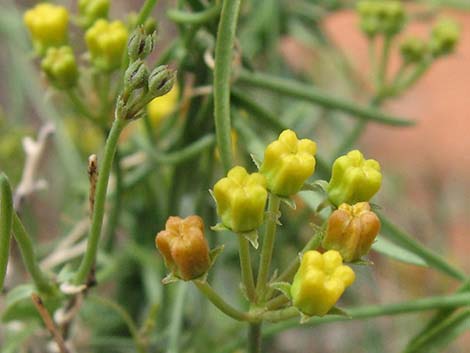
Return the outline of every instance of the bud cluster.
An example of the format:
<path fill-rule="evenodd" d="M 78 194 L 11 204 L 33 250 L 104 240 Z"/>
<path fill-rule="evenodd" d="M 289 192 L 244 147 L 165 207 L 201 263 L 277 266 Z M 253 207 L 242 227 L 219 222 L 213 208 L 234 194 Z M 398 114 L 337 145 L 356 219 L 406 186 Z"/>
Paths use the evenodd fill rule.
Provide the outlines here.
<path fill-rule="evenodd" d="M 400 1 L 373 1 L 368 0 L 364 1 L 360 1 L 357 6 L 358 12 L 360 16 L 360 26 L 364 33 L 371 37 L 374 37 L 379 34 L 389 36 L 393 36 L 401 31 L 405 23 L 406 18 L 404 8 Z"/>
<path fill-rule="evenodd" d="M 154 49 L 156 41 L 156 36 L 155 32 L 148 34 L 143 26 L 139 26 L 130 36 L 127 47 L 127 52 L 129 60 L 129 65 L 125 72 L 124 78 L 123 91 L 118 100 L 117 113 L 118 118 L 122 118 L 127 120 L 139 118 L 143 113 L 142 109 L 151 101 L 157 97 L 163 96 L 170 92 L 176 80 L 176 71 L 166 65 L 162 65 L 154 68 L 150 73 L 144 61 Z"/>

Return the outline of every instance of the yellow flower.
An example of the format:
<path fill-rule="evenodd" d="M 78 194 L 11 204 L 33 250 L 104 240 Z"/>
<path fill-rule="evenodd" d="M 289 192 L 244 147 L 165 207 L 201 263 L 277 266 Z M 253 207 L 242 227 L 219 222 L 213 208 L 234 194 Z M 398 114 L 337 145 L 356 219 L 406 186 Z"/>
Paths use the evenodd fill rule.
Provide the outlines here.
<path fill-rule="evenodd" d="M 69 14 L 65 7 L 55 5 L 47 3 L 40 3 L 33 8 L 26 11 L 24 15 L 24 21 L 30 33 L 36 52 L 41 56 L 46 53 L 47 48 L 54 46 L 59 46 L 67 42 L 68 34 L 68 24 Z"/>
<path fill-rule="evenodd" d="M 155 238 L 156 246 L 164 258 L 167 268 L 177 277 L 187 281 L 197 278 L 204 274 L 210 268 L 210 260 L 208 244 L 204 234 L 204 224 L 202 219 L 198 216 L 193 215 L 183 219 L 179 217 L 169 217 L 165 226 L 165 230 L 159 232 Z"/>
<path fill-rule="evenodd" d="M 266 181 L 263 175 L 258 173 L 248 174 L 246 170 L 240 166 L 236 166 L 229 171 L 227 177 L 223 178 L 216 183 L 214 187 L 214 195 L 217 205 L 217 212 L 222 222 L 222 224 L 236 232 L 246 232 L 251 231 L 257 228 L 263 223 L 264 217 L 264 212 L 267 198 Z"/>
<path fill-rule="evenodd" d="M 164 119 L 168 117 L 172 112 L 174 112 L 178 103 L 179 95 L 179 88 L 177 84 L 174 84 L 172 89 L 165 95 L 155 98 L 147 105 L 147 109 L 148 115 L 152 124 L 152 127 L 157 128 L 160 126 Z"/>
<path fill-rule="evenodd" d="M 88 29 L 85 35 L 86 44 L 90 53 L 93 64 L 98 68 L 107 71 L 111 71 L 119 67 L 126 47 L 128 35 L 127 29 L 123 23 L 119 21 L 109 22 L 103 19 L 100 19 L 95 22 L 93 26 Z"/>
<path fill-rule="evenodd" d="M 289 196 L 298 192 L 302 187 L 305 181 L 313 174 L 315 167 L 315 163 L 316 143 L 311 140 L 307 139 L 298 140 L 296 134 L 291 130 L 285 130 L 280 135 L 278 139 L 267 146 L 264 156 L 264 160 L 260 168 L 260 172 L 266 177 L 267 181 L 268 189 L 275 194 L 281 196 Z"/>
<path fill-rule="evenodd" d="M 74 54 L 70 46 L 63 46 L 61 47 L 52 47 L 48 49 L 45 57 L 41 63 L 41 67 L 48 77 L 51 83 L 58 88 L 68 89 L 76 85 L 78 77 L 78 70 Z"/>
<path fill-rule="evenodd" d="M 334 205 L 338 206 L 343 203 L 352 204 L 359 202 L 368 201 L 377 193 L 380 188 L 382 179 L 380 164 L 373 159 L 365 160 L 361 152 L 357 150 L 354 150 L 336 159 L 333 165 L 331 178 L 328 187 L 328 193 L 329 199 Z"/>
<path fill-rule="evenodd" d="M 360 202 L 352 206 L 347 204 L 343 204 L 330 215 L 325 238 L 323 240 L 322 246 L 326 249 L 339 251 L 345 261 L 349 262 L 360 259 L 363 255 L 367 254 L 371 246 L 380 230 L 380 221 L 376 214 L 370 210 L 370 205 L 366 202 Z"/>
<path fill-rule="evenodd" d="M 340 253 L 331 249 L 323 254 L 316 251 L 308 251 L 303 255 L 299 269 L 296 274 L 291 289 L 291 294 L 294 306 L 298 308 L 302 313 L 312 316 L 323 316 L 332 308 L 341 296 L 346 288 L 354 282 L 355 278 L 355 274 L 351 268 L 342 264 L 342 259 Z"/>

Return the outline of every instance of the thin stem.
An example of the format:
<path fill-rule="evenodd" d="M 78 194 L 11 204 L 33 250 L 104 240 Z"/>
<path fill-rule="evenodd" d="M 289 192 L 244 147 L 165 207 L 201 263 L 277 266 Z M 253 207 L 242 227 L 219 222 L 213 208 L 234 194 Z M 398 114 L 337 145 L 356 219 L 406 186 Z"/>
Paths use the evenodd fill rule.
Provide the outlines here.
<path fill-rule="evenodd" d="M 373 305 L 347 309 L 350 318 L 341 316 L 326 316 L 322 318 L 317 317 L 313 318 L 303 325 L 308 326 L 314 326 L 320 324 L 341 321 L 356 320 L 374 317 L 397 315 L 408 313 L 445 308 L 452 308 L 470 305 L 470 293 L 445 296 L 438 296 L 414 300 L 400 303 L 381 305 Z M 299 322 L 287 322 L 277 325 L 273 325 L 265 330 L 266 335 L 272 335 L 290 328 L 298 327 Z M 271 315 L 268 311 L 263 317 L 268 317 Z"/>
<path fill-rule="evenodd" d="M 14 235 L 20 249 L 25 266 L 32 278 L 35 285 L 40 292 L 46 294 L 52 294 L 55 292 L 55 288 L 47 277 L 42 271 L 39 266 L 36 256 L 31 238 L 30 238 L 17 214 L 13 212 L 13 222 L 12 226 Z"/>
<path fill-rule="evenodd" d="M 207 9 L 199 12 L 188 12 L 176 9 L 171 9 L 167 11 L 167 17 L 174 22 L 179 24 L 183 24 L 200 25 L 208 22 L 216 18 L 219 14 L 221 9 L 220 5 L 217 4 Z"/>
<path fill-rule="evenodd" d="M 248 338 L 249 348 L 248 352 L 251 353 L 261 353 L 262 342 L 261 329 L 261 323 L 253 323 L 249 325 L 249 331 Z"/>
<path fill-rule="evenodd" d="M 388 235 L 389 239 L 396 242 L 425 260 L 428 265 L 458 280 L 463 281 L 467 279 L 465 273 L 446 262 L 446 260 L 432 251 L 426 248 L 405 232 L 399 229 L 382 215 L 378 213 L 380 219 L 382 224 L 382 231 L 384 235 Z"/>
<path fill-rule="evenodd" d="M 395 117 L 382 112 L 376 109 L 368 107 L 364 107 L 352 102 L 338 98 L 326 93 L 319 89 L 293 80 L 284 79 L 265 74 L 251 72 L 246 70 L 241 70 L 238 77 L 238 82 L 246 84 L 255 87 L 266 89 L 286 95 L 291 97 L 300 99 L 314 103 L 329 109 L 342 111 L 350 114 L 359 119 L 367 120 L 393 126 L 408 126 L 415 125 L 413 121 Z"/>
<path fill-rule="evenodd" d="M 442 309 L 434 315 L 419 333 L 417 334 L 409 341 L 408 346 L 414 345 L 416 341 L 421 340 L 428 332 L 432 331 L 435 327 L 448 318 L 455 312 L 455 308 L 445 308 L 447 309 Z M 470 291 L 470 277 L 458 288 L 457 293 L 464 293 Z"/>
<path fill-rule="evenodd" d="M 249 244 L 248 240 L 242 235 L 238 233 L 239 247 L 239 252 L 240 262 L 242 277 L 242 281 L 246 290 L 247 295 L 250 301 L 254 302 L 256 297 L 252 266 L 251 263 Z"/>
<path fill-rule="evenodd" d="M 123 187 L 123 179 L 121 167 L 120 163 L 121 159 L 120 156 L 119 149 L 116 149 L 115 158 L 113 164 L 114 173 L 115 177 L 115 191 L 113 196 L 113 200 L 112 207 L 109 213 L 109 216 L 107 224 L 106 233 L 104 237 L 106 240 L 106 249 L 111 249 L 115 235 L 119 222 L 121 210 L 121 206 Z"/>
<path fill-rule="evenodd" d="M 85 105 L 74 89 L 70 89 L 65 91 L 75 110 L 83 117 L 89 120 L 94 124 L 96 124 L 102 127 L 104 127 L 102 124 Z"/>
<path fill-rule="evenodd" d="M 50 333 L 57 345 L 59 349 L 60 353 L 69 353 L 69 350 L 66 345 L 63 337 L 61 333 L 55 324 L 49 312 L 45 306 L 41 298 L 36 293 L 32 293 L 31 298 L 46 327 Z"/>
<path fill-rule="evenodd" d="M 200 291 L 222 312 L 236 320 L 241 321 L 246 321 L 250 322 L 255 320 L 249 313 L 240 311 L 236 309 L 229 304 L 225 302 L 225 300 L 221 297 L 219 295 L 206 281 L 195 280 L 193 282 Z"/>
<path fill-rule="evenodd" d="M 390 56 L 390 50 L 392 42 L 392 37 L 387 35 L 384 38 L 383 46 L 382 50 L 382 54 L 376 76 L 377 86 L 376 88 L 377 92 L 381 92 L 386 85 L 386 79 L 388 64 Z"/>
<path fill-rule="evenodd" d="M 2 291 L 8 263 L 11 233 L 13 220 L 13 200 L 11 187 L 5 174 L 1 173 L 0 176 L 0 294 Z"/>
<path fill-rule="evenodd" d="M 288 303 L 289 303 L 290 300 L 283 294 L 280 295 L 272 299 L 266 303 L 266 308 L 269 310 L 274 310 L 279 308 L 283 306 Z"/>
<path fill-rule="evenodd" d="M 185 282 L 180 282 L 178 285 L 176 296 L 173 306 L 169 330 L 169 341 L 168 346 L 167 353 L 179 353 L 179 344 L 181 332 L 182 323 L 183 319 L 184 307 L 185 298 L 188 286 Z"/>
<path fill-rule="evenodd" d="M 274 246 L 277 224 L 279 217 L 280 201 L 279 197 L 271 193 L 269 197 L 268 208 L 268 217 L 266 225 L 266 231 L 264 237 L 260 258 L 260 262 L 257 280 L 256 292 L 258 301 L 265 300 L 264 295 L 266 290 L 272 255 Z"/>
<path fill-rule="evenodd" d="M 146 351 L 145 347 L 141 341 L 138 329 L 136 324 L 128 312 L 120 305 L 116 302 L 104 297 L 94 296 L 96 295 L 92 295 L 88 298 L 97 303 L 107 307 L 111 309 L 120 316 L 128 328 L 129 332 L 131 335 L 137 352 L 141 353 L 145 353 Z"/>
<path fill-rule="evenodd" d="M 456 308 L 470 305 L 470 293 L 457 294 L 446 296 L 436 296 L 398 303 L 382 305 L 371 305 L 346 309 L 349 317 L 332 315 L 321 317 L 315 317 L 300 326 L 298 319 L 286 321 L 266 327 L 262 334 L 263 337 L 270 337 L 287 330 L 295 328 L 307 328 L 321 324 L 331 323 L 340 321 L 361 320 L 371 318 L 413 313 L 430 310 Z M 262 314 L 262 318 L 271 321 L 285 320 L 289 318 L 297 318 L 298 314 L 297 310 L 290 308 L 274 311 L 269 311 Z M 237 339 L 236 341 L 221 348 L 217 353 L 222 352 L 233 352 L 245 342 L 241 339 Z"/>
<path fill-rule="evenodd" d="M 393 93 L 394 95 L 398 95 L 416 83 L 417 80 L 421 78 L 423 74 L 427 71 L 430 66 L 432 62 L 432 60 L 426 60 L 416 67 L 415 70 L 404 79 L 396 83 L 395 87 L 392 87 Z"/>
<path fill-rule="evenodd" d="M 146 0 L 140 11 L 136 22 L 136 26 L 144 24 L 144 23 L 150 15 L 153 9 L 157 4 L 159 0 Z"/>
<path fill-rule="evenodd" d="M 241 0 L 223 0 L 223 5 L 219 24 L 215 50 L 215 59 L 214 80 L 213 84 L 214 88 L 214 116 L 216 129 L 217 143 L 225 172 L 228 172 L 232 165 L 230 107 L 230 85 L 232 58 L 232 52 L 234 45 L 236 27 L 240 8 Z"/>
<path fill-rule="evenodd" d="M 104 213 L 105 209 L 106 193 L 111 169 L 119 137 L 127 122 L 123 119 L 115 119 L 112 126 L 106 143 L 103 161 L 101 167 L 98 179 L 95 202 L 95 204 L 90 232 L 87 244 L 87 248 L 75 278 L 75 284 L 82 284 L 86 279 L 95 262 L 96 255 L 102 226 Z"/>

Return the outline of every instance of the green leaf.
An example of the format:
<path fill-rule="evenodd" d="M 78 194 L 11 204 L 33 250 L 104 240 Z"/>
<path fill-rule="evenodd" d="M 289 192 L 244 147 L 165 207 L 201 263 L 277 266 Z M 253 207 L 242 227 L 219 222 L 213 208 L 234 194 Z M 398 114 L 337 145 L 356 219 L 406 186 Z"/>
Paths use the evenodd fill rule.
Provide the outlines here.
<path fill-rule="evenodd" d="M 252 246 L 256 249 L 258 249 L 259 244 L 258 241 L 258 231 L 256 230 L 254 230 L 249 232 L 245 232 L 239 233 L 239 234 L 249 241 Z"/>
<path fill-rule="evenodd" d="M 221 223 L 217 223 L 216 225 L 210 227 L 210 229 L 216 232 L 230 231 L 232 230 Z"/>
<path fill-rule="evenodd" d="M 270 287 L 278 291 L 282 292 L 285 296 L 291 300 L 292 299 L 291 294 L 291 284 L 287 282 L 274 282 L 270 284 Z"/>
<path fill-rule="evenodd" d="M 16 287 L 9 292 L 6 297 L 5 306 L 2 316 L 2 321 L 7 322 L 15 320 L 40 320 L 40 317 L 31 299 L 31 294 L 37 290 L 32 284 L 24 284 Z M 48 311 L 53 312 L 59 308 L 62 302 L 61 297 L 42 297 L 43 302 Z"/>
<path fill-rule="evenodd" d="M 262 163 L 262 161 L 257 158 L 254 154 L 250 154 L 250 156 L 253 162 L 256 166 L 258 169 L 259 170 Z"/>
<path fill-rule="evenodd" d="M 416 341 L 405 349 L 404 353 L 427 353 L 440 352 L 461 334 L 470 330 L 470 310 L 468 309 L 454 315 L 443 321 L 432 329 L 420 339 Z"/>
<path fill-rule="evenodd" d="M 304 183 L 304 184 L 301 190 L 304 191 L 311 191 L 325 193 L 327 192 L 328 182 L 320 179 L 321 180 L 316 180 L 315 182 L 311 183 L 308 182 Z"/>
<path fill-rule="evenodd" d="M 288 197 L 280 197 L 278 196 L 282 203 L 286 204 L 289 207 L 294 210 L 296 210 L 296 204 L 294 200 Z"/>
<path fill-rule="evenodd" d="M 213 266 L 218 257 L 223 251 L 225 246 L 223 245 L 221 245 L 211 250 L 209 255 L 210 257 L 210 264 L 211 262 L 209 269 Z"/>
<path fill-rule="evenodd" d="M 334 307 L 330 309 L 326 315 L 330 315 L 343 316 L 351 319 L 352 317 L 347 311 L 338 307 L 334 306 Z"/>
<path fill-rule="evenodd" d="M 417 255 L 413 253 L 398 245 L 397 245 L 386 239 L 381 235 L 379 235 L 376 240 L 374 244 L 372 245 L 372 249 L 380 253 L 398 261 L 418 266 L 428 267 L 427 263 L 421 258 Z"/>
<path fill-rule="evenodd" d="M 164 278 L 163 278 L 161 282 L 165 285 L 173 283 L 180 281 L 181 280 L 172 273 L 170 273 Z"/>

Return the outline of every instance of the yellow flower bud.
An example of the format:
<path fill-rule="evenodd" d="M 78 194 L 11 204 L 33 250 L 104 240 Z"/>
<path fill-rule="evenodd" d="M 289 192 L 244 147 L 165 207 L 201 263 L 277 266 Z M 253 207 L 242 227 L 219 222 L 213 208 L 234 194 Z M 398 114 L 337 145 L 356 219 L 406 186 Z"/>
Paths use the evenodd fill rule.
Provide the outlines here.
<path fill-rule="evenodd" d="M 315 163 L 316 143 L 308 139 L 299 140 L 293 130 L 284 130 L 280 135 L 278 139 L 267 146 L 264 156 L 264 160 L 260 168 L 260 172 L 266 177 L 268 189 L 275 194 L 281 196 L 290 196 L 298 192 L 302 187 L 305 181 L 313 174 L 315 167 Z"/>
<path fill-rule="evenodd" d="M 100 19 L 95 22 L 93 26 L 88 29 L 85 35 L 86 44 L 90 53 L 93 64 L 98 68 L 102 70 L 109 71 L 116 69 L 120 66 L 123 55 L 126 49 L 128 34 L 127 29 L 123 23 L 119 21 L 109 22 L 103 19 Z"/>
<path fill-rule="evenodd" d="M 67 46 L 63 46 L 58 48 L 52 47 L 48 49 L 45 57 L 41 63 L 41 67 L 48 77 L 51 83 L 58 88 L 68 89 L 76 85 L 78 77 L 78 70 L 74 54 L 71 47 Z"/>
<path fill-rule="evenodd" d="M 170 91 L 165 95 L 158 97 L 154 98 L 147 106 L 147 112 L 153 127 L 158 128 L 164 119 L 168 117 L 172 112 L 174 112 L 178 103 L 179 95 L 179 86 L 175 83 Z"/>
<path fill-rule="evenodd" d="M 108 16 L 109 7 L 110 5 L 109 0 L 79 0 L 78 3 L 79 17 L 79 21 L 82 26 L 86 28 L 90 27 L 96 20 L 102 18 L 106 19 Z"/>
<path fill-rule="evenodd" d="M 316 251 L 308 251 L 303 255 L 299 269 L 294 278 L 291 288 L 291 294 L 294 306 L 306 315 L 315 316 L 323 316 L 332 308 L 341 296 L 346 288 L 354 282 L 355 278 L 355 274 L 351 268 L 342 264 L 342 259 L 340 253 L 331 249 L 323 254 Z"/>
<path fill-rule="evenodd" d="M 55 5 L 48 3 L 41 3 L 25 12 L 24 17 L 24 21 L 30 33 L 36 52 L 41 56 L 46 53 L 47 48 L 54 46 L 59 46 L 67 42 L 68 34 L 68 24 L 69 14 L 65 7 Z"/>
<path fill-rule="evenodd" d="M 345 261 L 349 262 L 357 260 L 369 252 L 371 246 L 380 230 L 380 221 L 376 214 L 370 210 L 370 205 L 366 202 L 360 202 L 352 206 L 347 204 L 343 204 L 329 216 L 326 234 L 322 244 L 323 248 L 330 250 L 337 250 L 342 256 Z"/>
<path fill-rule="evenodd" d="M 263 175 L 258 173 L 248 174 L 246 170 L 240 166 L 236 166 L 229 171 L 227 176 L 216 183 L 214 187 L 214 195 L 217 205 L 217 212 L 222 222 L 222 224 L 236 232 L 246 232 L 254 230 L 262 224 L 264 219 L 264 212 L 267 198 L 266 181 Z"/>
<path fill-rule="evenodd" d="M 210 268 L 210 259 L 208 243 L 204 235 L 204 224 L 202 219 L 198 216 L 193 215 L 183 219 L 179 217 L 169 217 L 165 226 L 165 230 L 159 232 L 155 239 L 156 246 L 164 258 L 165 263 L 168 269 L 178 278 L 188 281 L 202 276 Z"/>
<path fill-rule="evenodd" d="M 333 204 L 337 206 L 343 203 L 352 204 L 364 201 L 369 201 L 378 191 L 381 185 L 382 177 L 379 163 L 373 159 L 365 160 L 361 152 L 357 150 L 354 150 L 336 159 L 333 165 L 331 178 L 327 189 L 329 199 Z"/>

